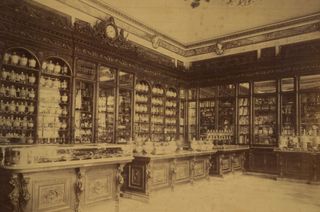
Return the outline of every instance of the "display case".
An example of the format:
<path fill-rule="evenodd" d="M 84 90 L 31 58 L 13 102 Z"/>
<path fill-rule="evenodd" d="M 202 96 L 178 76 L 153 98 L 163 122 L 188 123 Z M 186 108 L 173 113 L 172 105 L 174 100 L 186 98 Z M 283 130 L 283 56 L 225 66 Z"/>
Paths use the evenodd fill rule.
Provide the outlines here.
<path fill-rule="evenodd" d="M 97 119 L 98 123 L 97 128 L 97 141 L 100 143 L 114 143 L 115 121 L 115 109 L 116 105 L 115 100 L 116 78 L 116 70 L 105 66 L 99 66 L 99 83 L 98 106 Z"/>
<path fill-rule="evenodd" d="M 187 117 L 186 110 L 186 90 L 184 89 L 180 89 L 179 92 L 179 141 L 180 141 L 184 142 L 180 145 L 185 145 L 186 135 L 186 115 Z"/>
<path fill-rule="evenodd" d="M 151 113 L 150 109 L 151 101 L 151 89 L 149 83 L 146 81 L 140 80 L 142 81 L 137 81 L 136 85 L 135 86 L 135 107 L 134 134 L 135 132 L 134 137 L 138 139 L 139 140 L 145 141 L 149 139 L 150 137 L 150 121 Z"/>
<path fill-rule="evenodd" d="M 320 75 L 311 75 L 307 76 L 300 76 L 300 96 L 301 108 L 300 115 L 301 113 L 300 134 L 303 135 L 316 136 L 320 136 L 320 86 L 319 82 L 320 78 Z"/>
<path fill-rule="evenodd" d="M 164 128 L 165 139 L 166 141 L 175 140 L 177 137 L 178 121 L 178 94 L 177 89 L 173 88 L 168 88 L 166 91 L 165 112 L 164 110 L 165 116 L 165 130 Z"/>
<path fill-rule="evenodd" d="M 119 71 L 119 88 L 118 109 L 118 119 L 116 135 L 116 139 L 117 143 L 125 143 L 132 139 L 132 112 L 131 108 L 133 108 L 133 78 L 133 74 L 124 72 L 123 71 Z"/>
<path fill-rule="evenodd" d="M 235 123 L 235 87 L 232 83 L 228 85 L 222 85 L 218 87 L 218 124 L 217 129 L 220 131 L 225 132 L 229 132 L 232 136 L 231 140 L 230 138 L 230 143 L 234 143 Z"/>
<path fill-rule="evenodd" d="M 94 135 L 93 133 L 94 121 L 93 123 L 94 117 L 94 112 L 93 114 L 94 106 L 94 82 L 82 80 L 80 79 L 76 79 L 75 84 L 75 111 L 74 124 L 75 128 L 74 131 L 75 135 L 74 142 L 77 143 L 92 143 Z"/>
<path fill-rule="evenodd" d="M 151 140 L 154 141 L 162 141 L 165 139 L 164 136 L 164 124 L 165 112 L 164 114 L 165 108 L 165 93 L 164 88 L 160 85 L 158 84 L 153 86 L 151 93 L 152 93 L 151 102 Z"/>
<path fill-rule="evenodd" d="M 280 133 L 281 131 L 281 136 L 295 136 L 296 134 L 296 100 L 295 83 L 294 78 L 284 78 L 286 79 L 281 79 L 281 126 Z"/>
<path fill-rule="evenodd" d="M 250 142 L 250 103 L 251 105 L 250 96 L 250 83 L 240 83 L 238 89 L 238 116 L 237 120 L 238 130 L 238 139 L 237 143 L 243 145 L 248 145 Z"/>
<path fill-rule="evenodd" d="M 6 143 L 10 144 L 21 143 L 26 143 L 31 144 L 36 143 L 37 137 L 36 133 L 37 125 L 38 97 L 39 71 L 40 67 L 39 62 L 35 55 L 27 49 L 21 48 L 11 48 L 6 51 L 3 56 L 1 65 L 0 94 L 0 143 Z"/>
<path fill-rule="evenodd" d="M 199 128 L 200 138 L 205 140 L 208 136 L 208 134 L 217 128 L 216 123 L 217 119 L 216 114 L 216 109 L 217 109 L 216 105 L 217 87 L 213 86 L 215 87 L 212 87 L 200 88 L 199 109 Z"/>
<path fill-rule="evenodd" d="M 197 139 L 197 123 L 198 125 L 197 118 L 197 89 L 189 89 L 188 92 L 187 112 L 187 117 L 188 129 L 187 127 L 188 135 L 188 141 L 194 140 Z"/>
<path fill-rule="evenodd" d="M 39 97 L 38 130 L 38 143 L 47 144 L 53 144 L 58 143 L 62 144 L 71 142 L 70 131 L 72 98 L 71 91 L 71 71 L 70 67 L 63 59 L 55 57 L 50 57 L 42 62 L 39 89 Z"/>
<path fill-rule="evenodd" d="M 254 100 L 253 104 L 254 110 L 254 136 L 253 145 L 277 145 L 277 131 L 276 133 L 277 127 L 277 109 L 276 80 L 273 81 L 264 81 L 254 82 Z"/>

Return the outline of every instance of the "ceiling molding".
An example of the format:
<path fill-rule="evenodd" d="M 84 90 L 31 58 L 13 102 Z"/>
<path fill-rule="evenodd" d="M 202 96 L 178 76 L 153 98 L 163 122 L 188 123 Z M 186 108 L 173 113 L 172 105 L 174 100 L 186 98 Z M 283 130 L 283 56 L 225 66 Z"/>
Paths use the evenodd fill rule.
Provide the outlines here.
<path fill-rule="evenodd" d="M 252 45 L 273 40 L 281 39 L 281 38 L 293 36 L 319 31 L 320 25 L 320 12 L 301 17 L 292 19 L 285 21 L 267 25 L 231 34 L 200 42 L 188 44 L 184 44 L 175 40 L 165 35 L 151 27 L 129 16 L 118 10 L 113 8 L 108 4 L 99 0 L 79 0 L 81 3 L 93 8 L 93 9 L 98 10 L 108 16 L 114 16 L 117 22 L 127 28 L 126 31 L 135 36 L 152 44 L 152 41 L 155 36 L 159 37 L 157 46 L 187 59 L 196 56 L 211 53 L 216 54 L 216 43 L 222 43 L 224 49 L 229 49 L 236 48 L 248 45 Z M 72 3 L 72 1 L 64 0 L 57 0 L 82 12 L 86 12 L 81 10 Z M 95 15 L 93 14 L 86 13 L 93 16 Z"/>

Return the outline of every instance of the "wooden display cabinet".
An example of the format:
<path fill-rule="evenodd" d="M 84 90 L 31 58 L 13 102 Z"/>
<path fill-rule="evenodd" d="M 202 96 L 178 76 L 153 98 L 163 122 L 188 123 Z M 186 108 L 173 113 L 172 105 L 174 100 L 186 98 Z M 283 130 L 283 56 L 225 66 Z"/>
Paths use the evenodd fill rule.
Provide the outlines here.
<path fill-rule="evenodd" d="M 37 142 L 37 119 L 39 95 L 39 74 L 40 64 L 38 58 L 30 51 L 24 48 L 9 48 L 4 53 L 0 63 L 1 67 L 0 86 L 0 137 L 1 143 L 15 144 L 20 143 L 25 143 L 32 144 Z"/>

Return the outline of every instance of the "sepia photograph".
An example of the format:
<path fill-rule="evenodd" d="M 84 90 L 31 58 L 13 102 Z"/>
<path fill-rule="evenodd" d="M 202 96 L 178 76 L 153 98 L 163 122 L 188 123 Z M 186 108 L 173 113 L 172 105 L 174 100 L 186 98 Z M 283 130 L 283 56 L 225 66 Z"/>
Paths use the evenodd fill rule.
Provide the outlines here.
<path fill-rule="evenodd" d="M 320 212 L 320 0 L 0 0 L 0 212 L 294 212 Z"/>

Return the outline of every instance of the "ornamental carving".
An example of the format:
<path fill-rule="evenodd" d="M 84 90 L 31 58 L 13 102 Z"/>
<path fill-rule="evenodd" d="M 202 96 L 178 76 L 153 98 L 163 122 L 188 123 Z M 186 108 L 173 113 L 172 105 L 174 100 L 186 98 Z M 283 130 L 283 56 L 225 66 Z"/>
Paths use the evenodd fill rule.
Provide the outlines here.
<path fill-rule="evenodd" d="M 44 186 L 39 187 L 39 208 L 47 208 L 57 206 L 62 204 L 66 204 L 64 203 L 65 189 L 65 184 L 58 184 L 54 185 L 50 185 Z"/>
<path fill-rule="evenodd" d="M 20 210 L 19 202 L 20 194 L 20 188 L 19 190 L 20 185 L 19 181 L 18 176 L 19 175 L 15 174 L 13 175 L 12 175 L 9 181 L 9 185 L 11 186 L 11 192 L 10 192 L 8 197 L 9 197 L 10 202 L 12 206 L 12 211 L 15 212 L 19 212 Z"/>
<path fill-rule="evenodd" d="M 80 202 L 81 197 L 85 189 L 84 180 L 85 175 L 83 170 L 79 168 L 77 168 L 76 171 L 76 177 L 77 175 L 75 186 L 75 212 L 79 212 L 81 211 Z"/>

